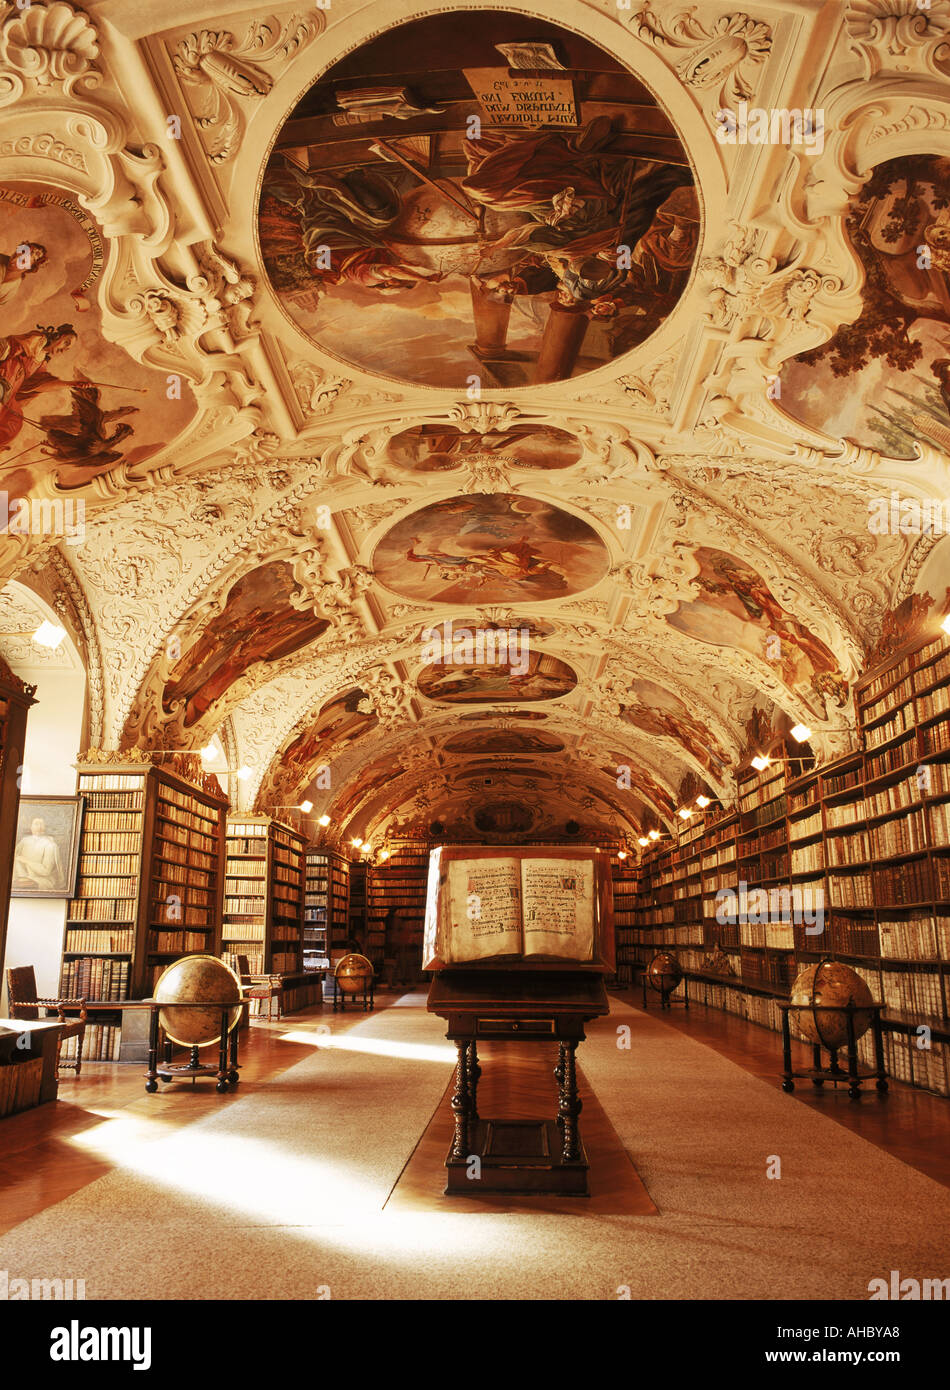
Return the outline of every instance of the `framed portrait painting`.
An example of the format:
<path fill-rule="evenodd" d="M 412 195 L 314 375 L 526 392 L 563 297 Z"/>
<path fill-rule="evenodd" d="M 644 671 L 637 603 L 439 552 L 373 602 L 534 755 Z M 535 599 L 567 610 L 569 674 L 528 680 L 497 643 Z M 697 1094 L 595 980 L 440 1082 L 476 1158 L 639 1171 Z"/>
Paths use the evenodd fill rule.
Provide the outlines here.
<path fill-rule="evenodd" d="M 84 798 L 77 796 L 21 796 L 15 840 L 11 898 L 71 898 L 75 891 L 82 815 Z"/>

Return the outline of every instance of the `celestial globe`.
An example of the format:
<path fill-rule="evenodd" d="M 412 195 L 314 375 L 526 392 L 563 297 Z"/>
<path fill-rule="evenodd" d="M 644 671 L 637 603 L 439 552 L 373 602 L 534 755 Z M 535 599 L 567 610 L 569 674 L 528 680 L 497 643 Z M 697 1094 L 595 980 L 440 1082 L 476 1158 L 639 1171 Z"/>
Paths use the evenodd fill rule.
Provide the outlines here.
<path fill-rule="evenodd" d="M 345 994 L 355 995 L 369 988 L 369 984 L 374 974 L 374 968 L 371 962 L 361 954 L 351 953 L 341 959 L 335 969 L 335 974 L 340 990 Z"/>
<path fill-rule="evenodd" d="M 840 962 L 826 959 L 801 971 L 791 987 L 790 1002 L 801 1007 L 789 1011 L 789 1023 L 797 1029 L 804 1040 L 822 1045 L 831 1052 L 845 1046 L 848 1040 L 846 1013 L 829 1013 L 815 1011 L 828 1008 L 845 1009 L 849 1003 L 860 1006 L 873 1004 L 871 992 L 865 980 L 850 967 Z M 857 1007 L 853 1015 L 855 1040 L 859 1039 L 871 1025 L 871 1012 Z"/>
<path fill-rule="evenodd" d="M 220 1040 L 222 1005 L 233 1005 L 229 1012 L 229 1031 L 234 1028 L 241 1015 L 242 992 L 239 978 L 223 961 L 211 955 L 190 955 L 180 958 L 167 968 L 157 982 L 153 992 L 153 999 L 167 1006 L 186 1003 L 208 1003 L 208 1009 L 164 1007 L 160 1012 L 160 1021 L 167 1037 L 183 1046 L 205 1046 Z"/>
<path fill-rule="evenodd" d="M 683 976 L 682 968 L 676 956 L 671 952 L 658 952 L 647 965 L 646 972 L 646 978 L 651 987 L 658 992 L 669 993 L 676 989 Z"/>

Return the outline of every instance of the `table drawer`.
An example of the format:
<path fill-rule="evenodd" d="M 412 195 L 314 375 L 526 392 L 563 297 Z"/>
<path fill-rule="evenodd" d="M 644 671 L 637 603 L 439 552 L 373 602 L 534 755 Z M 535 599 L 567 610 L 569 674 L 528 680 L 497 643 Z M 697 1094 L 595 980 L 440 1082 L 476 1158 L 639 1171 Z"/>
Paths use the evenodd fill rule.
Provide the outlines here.
<path fill-rule="evenodd" d="M 506 1037 L 511 1036 L 555 1036 L 555 1022 L 554 1018 L 542 1019 L 524 1019 L 496 1018 L 486 1016 L 476 1019 L 476 1034 L 480 1036 Z"/>

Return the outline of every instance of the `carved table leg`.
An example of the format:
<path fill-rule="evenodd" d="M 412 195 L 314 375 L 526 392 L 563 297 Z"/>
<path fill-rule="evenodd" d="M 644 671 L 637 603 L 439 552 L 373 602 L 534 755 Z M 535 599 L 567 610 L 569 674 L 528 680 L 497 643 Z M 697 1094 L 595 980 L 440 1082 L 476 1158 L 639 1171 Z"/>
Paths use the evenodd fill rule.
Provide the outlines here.
<path fill-rule="evenodd" d="M 473 1040 L 469 1044 L 469 1058 L 468 1063 L 469 1077 L 470 1119 L 473 1124 L 478 1123 L 477 1089 L 482 1070 L 478 1062 L 477 1043 Z"/>
<path fill-rule="evenodd" d="M 469 1045 L 467 1041 L 457 1041 L 457 1061 L 454 1092 L 452 1097 L 451 1106 L 455 1119 L 455 1132 L 450 1155 L 451 1159 L 464 1159 L 468 1157 L 469 1143 L 469 1107 L 470 1101 L 469 1086 L 468 1049 Z"/>
<path fill-rule="evenodd" d="M 562 1122 L 563 1149 L 562 1157 L 565 1162 L 576 1161 L 580 1156 L 580 1143 L 578 1117 L 582 1108 L 577 1089 L 575 1057 L 577 1044 L 574 1040 L 559 1043 L 559 1065 L 562 1075 L 559 1099 L 559 1118 Z"/>
<path fill-rule="evenodd" d="M 559 1127 L 563 1129 L 563 1116 L 560 1112 L 564 1085 L 564 1061 L 565 1047 L 563 1043 L 559 1043 L 559 1047 L 558 1060 L 554 1068 L 554 1076 L 557 1084 L 559 1103 L 559 1112 L 557 1116 L 557 1123 Z"/>

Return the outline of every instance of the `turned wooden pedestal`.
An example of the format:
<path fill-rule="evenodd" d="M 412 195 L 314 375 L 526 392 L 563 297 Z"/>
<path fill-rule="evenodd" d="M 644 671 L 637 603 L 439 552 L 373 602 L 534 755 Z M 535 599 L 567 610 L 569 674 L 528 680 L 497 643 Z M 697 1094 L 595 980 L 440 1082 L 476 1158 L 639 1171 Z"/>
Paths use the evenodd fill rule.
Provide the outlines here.
<path fill-rule="evenodd" d="M 482 1192 L 589 1196 L 587 1157 L 580 1137 L 579 1118 L 582 1107 L 576 1087 L 576 1048 L 585 1039 L 584 1022 L 610 1011 L 602 976 L 588 971 L 521 968 L 507 970 L 452 968 L 437 975 L 430 988 L 427 1009 L 448 1020 L 447 1037 L 455 1043 L 458 1055 L 452 1104 L 456 1127 L 448 1156 L 446 1195 L 478 1196 Z M 479 1039 L 520 1045 L 539 1042 L 558 1043 L 558 1060 L 554 1069 L 557 1103 L 553 1119 L 483 1118 L 478 1114 Z"/>

